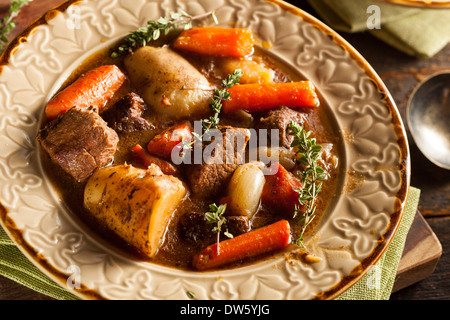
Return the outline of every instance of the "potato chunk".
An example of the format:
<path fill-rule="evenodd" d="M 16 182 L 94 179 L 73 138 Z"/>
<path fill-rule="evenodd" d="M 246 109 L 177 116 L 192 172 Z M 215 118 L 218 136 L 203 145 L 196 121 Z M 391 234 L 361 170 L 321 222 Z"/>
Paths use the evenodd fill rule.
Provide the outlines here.
<path fill-rule="evenodd" d="M 144 100 L 158 115 L 167 119 L 178 119 L 193 116 L 201 116 L 209 112 L 209 104 L 214 92 L 214 88 L 204 76 L 189 62 L 179 54 L 167 47 L 162 47 L 158 48 L 147 46 L 138 49 L 135 53 L 125 58 L 125 64 L 130 80 Z"/>
<path fill-rule="evenodd" d="M 242 71 L 242 76 L 240 79 L 240 84 L 261 83 L 259 84 L 273 83 L 275 75 L 274 71 L 255 61 L 243 58 L 239 59 L 234 58 L 230 58 L 222 61 L 220 68 L 227 74 L 232 74 L 234 70 L 239 69 Z"/>
<path fill-rule="evenodd" d="M 84 205 L 100 224 L 115 232 L 116 234 L 148 256 L 151 257 L 155 256 L 163 242 L 165 232 L 170 219 L 181 200 L 185 197 L 187 190 L 180 180 L 172 176 L 164 175 L 157 166 L 152 166 L 147 169 L 142 169 L 127 165 L 119 165 L 96 170 L 87 183 L 84 194 Z"/>

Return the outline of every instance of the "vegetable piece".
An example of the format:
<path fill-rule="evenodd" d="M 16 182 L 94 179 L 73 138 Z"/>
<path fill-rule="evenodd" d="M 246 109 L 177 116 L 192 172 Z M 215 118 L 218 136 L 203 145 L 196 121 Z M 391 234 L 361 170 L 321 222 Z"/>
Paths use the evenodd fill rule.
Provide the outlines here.
<path fill-rule="evenodd" d="M 237 168 L 229 182 L 228 187 L 228 202 L 229 214 L 246 216 L 251 219 L 258 209 L 261 200 L 261 196 L 265 182 L 265 178 L 263 172 L 257 164 L 253 163 L 246 163 Z"/>
<path fill-rule="evenodd" d="M 192 64 L 179 54 L 167 47 L 154 47 L 146 46 L 140 48 L 123 60 L 131 83 L 135 87 L 137 92 L 144 100 L 152 111 L 156 113 L 160 119 L 172 120 L 177 119 L 184 119 L 190 117 L 202 117 L 210 113 L 209 104 L 214 94 L 214 88 L 202 73 L 195 68 Z"/>
<path fill-rule="evenodd" d="M 255 61 L 243 58 L 228 58 L 221 62 L 219 66 L 224 73 L 229 74 L 238 69 L 242 71 L 242 75 L 239 82 L 240 84 L 259 83 L 272 83 L 275 75 L 274 71 Z"/>
<path fill-rule="evenodd" d="M 244 234 L 220 242 L 219 245 L 216 243 L 207 247 L 200 253 L 193 258 L 193 266 L 199 270 L 205 270 L 218 267 L 247 258 L 282 249 L 286 247 L 290 244 L 290 226 L 287 220 L 280 220 L 280 221 Z"/>
<path fill-rule="evenodd" d="M 247 84 L 237 85 L 229 89 L 230 99 L 223 102 L 223 111 L 229 113 L 242 109 L 249 112 L 265 111 L 277 108 L 281 106 L 294 107 L 315 107 L 319 106 L 319 100 L 315 91 L 315 87 L 311 81 L 300 81 L 298 82 L 263 84 Z"/>
<path fill-rule="evenodd" d="M 145 46 L 150 42 L 159 39 L 161 35 L 167 35 L 172 29 L 176 29 L 179 27 L 183 27 L 184 29 L 188 29 L 192 28 L 192 22 L 195 20 L 204 18 L 210 16 L 215 20 L 217 19 L 212 11 L 210 12 L 193 17 L 184 12 L 170 12 L 169 17 L 161 17 L 157 20 L 149 20 L 146 25 L 134 31 L 132 31 L 125 37 L 123 43 L 111 55 L 112 58 L 116 58 L 122 55 L 131 53 L 138 48 Z"/>
<path fill-rule="evenodd" d="M 266 182 L 262 192 L 261 201 L 283 216 L 291 219 L 296 205 L 299 205 L 298 194 L 297 190 L 301 190 L 302 186 L 301 181 L 295 177 L 292 173 L 286 170 L 283 166 L 278 163 L 274 163 L 272 166 L 273 174 L 268 174 L 265 176 Z"/>
<path fill-rule="evenodd" d="M 171 160 L 173 151 L 177 156 L 183 149 L 182 143 L 186 143 L 191 142 L 193 138 L 193 127 L 189 121 L 184 121 L 173 125 L 175 126 L 170 127 L 161 133 L 157 135 L 149 142 L 147 146 L 147 150 L 152 154 L 159 156 L 166 160 Z"/>
<path fill-rule="evenodd" d="M 158 166 L 164 174 L 168 175 L 172 175 L 178 177 L 181 175 L 180 170 L 176 166 L 169 162 L 152 155 L 140 145 L 138 143 L 132 150 L 132 155 L 134 160 L 140 165 L 146 168 L 153 164 Z"/>
<path fill-rule="evenodd" d="M 99 109 L 99 113 L 103 112 L 104 107 L 107 103 L 121 87 L 127 78 L 118 67 L 114 65 L 104 65 L 89 71 L 80 77 L 67 87 L 53 97 L 47 104 L 45 112 L 48 119 L 51 120 L 55 119 L 58 115 L 63 113 L 75 106 L 83 108 L 92 106 Z"/>
<path fill-rule="evenodd" d="M 200 27 L 183 31 L 173 44 L 174 49 L 209 55 L 241 57 L 252 53 L 255 41 L 250 30 L 244 28 L 240 29 L 234 28 L 208 27 Z"/>
<path fill-rule="evenodd" d="M 127 165 L 121 165 L 102 168 L 96 171 L 87 182 L 84 194 L 84 205 L 98 222 L 102 226 L 114 232 L 128 243 L 138 249 L 144 254 L 150 257 L 155 255 L 162 244 L 167 227 L 174 211 L 186 194 L 187 190 L 182 182 L 176 177 L 164 175 L 158 167 L 153 165 L 147 169 L 142 169 Z"/>

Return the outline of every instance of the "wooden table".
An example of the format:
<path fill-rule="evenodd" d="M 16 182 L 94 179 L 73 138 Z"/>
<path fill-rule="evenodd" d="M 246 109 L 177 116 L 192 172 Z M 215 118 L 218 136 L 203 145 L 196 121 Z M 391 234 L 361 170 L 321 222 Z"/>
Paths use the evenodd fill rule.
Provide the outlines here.
<path fill-rule="evenodd" d="M 450 268 L 450 231 L 450 172 L 434 165 L 425 158 L 417 148 L 413 141 L 409 139 L 411 152 L 412 172 L 411 185 L 420 189 L 422 192 L 419 204 L 419 210 L 442 244 L 443 252 L 434 272 L 425 279 L 392 294 L 391 300 L 424 299 L 450 299 L 450 278 L 447 273 Z M 397 104 L 404 121 L 407 99 L 415 86 L 428 75 L 444 70 L 450 70 L 450 44 L 438 54 L 432 58 L 426 59 L 419 59 L 408 56 L 394 49 L 366 33 L 352 34 L 341 33 L 368 61 L 379 74 L 389 89 Z M 10 35 L 10 40 L 14 37 L 30 23 L 49 9 L 62 2 L 61 0 L 35 0 L 22 9 L 20 15 L 15 19 L 17 27 Z M 5 278 L 0 276 L 0 300 L 47 300 L 51 298 L 33 291 Z M 305 0 L 290 1 L 315 16 L 315 13 Z M 8 9 L 9 1 L 0 0 L 0 17 L 4 16 Z"/>

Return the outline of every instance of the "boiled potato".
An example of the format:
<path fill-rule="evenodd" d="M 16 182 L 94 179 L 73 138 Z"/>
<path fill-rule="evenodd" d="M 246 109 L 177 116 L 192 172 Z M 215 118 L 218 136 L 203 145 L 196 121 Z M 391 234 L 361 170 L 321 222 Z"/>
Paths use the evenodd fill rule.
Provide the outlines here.
<path fill-rule="evenodd" d="M 153 47 L 147 46 L 138 49 L 135 53 L 125 58 L 125 64 L 130 80 L 144 100 L 158 115 L 167 119 L 176 119 L 194 116 L 201 116 L 209 112 L 209 104 L 214 94 L 214 88 L 209 82 L 198 70 L 179 54 L 167 47 Z"/>
<path fill-rule="evenodd" d="M 236 58 L 231 58 L 227 59 L 224 59 L 219 67 L 227 74 L 232 74 L 236 69 L 240 69 L 242 72 L 242 76 L 240 79 L 240 84 L 260 83 L 261 84 L 269 83 L 273 83 L 275 74 L 274 71 L 252 60 L 247 59 L 243 58 L 238 59 Z"/>
<path fill-rule="evenodd" d="M 185 196 L 188 191 L 180 180 L 172 176 L 164 175 L 158 167 L 153 165 L 147 169 L 141 169 L 128 165 L 120 165 L 108 167 L 98 170 L 90 177 L 85 188 L 84 197 L 84 205 L 100 224 L 113 231 L 127 242 L 137 248 L 143 253 L 151 257 L 155 256 L 163 241 L 164 233 L 176 207 Z"/>
<path fill-rule="evenodd" d="M 248 163 L 239 166 L 234 172 L 228 185 L 228 195 L 229 199 L 227 212 L 236 215 L 246 216 L 251 219 L 259 207 L 261 196 L 265 182 L 265 177 L 261 169 L 262 165 L 258 162 Z"/>

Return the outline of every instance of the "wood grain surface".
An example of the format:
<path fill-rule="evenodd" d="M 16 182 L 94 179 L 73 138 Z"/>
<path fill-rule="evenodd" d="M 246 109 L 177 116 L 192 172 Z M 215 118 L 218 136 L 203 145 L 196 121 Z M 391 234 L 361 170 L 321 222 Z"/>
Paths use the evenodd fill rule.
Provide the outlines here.
<path fill-rule="evenodd" d="M 439 240 L 421 213 L 417 211 L 406 240 L 401 260 L 399 264 L 395 281 L 392 292 L 396 292 L 422 280 L 434 273 L 436 266 L 442 255 L 442 246 Z"/>
<path fill-rule="evenodd" d="M 409 139 L 411 155 L 412 174 L 411 185 L 422 190 L 418 209 L 425 218 L 426 223 L 415 223 L 418 229 L 424 228 L 429 230 L 416 230 L 413 226 L 411 230 L 416 236 L 421 232 L 430 235 L 435 235 L 442 246 L 442 254 L 437 264 L 433 266 L 434 272 L 422 280 L 399 290 L 392 294 L 391 300 L 400 300 L 418 299 L 427 300 L 446 300 L 450 298 L 450 278 L 448 274 L 450 267 L 450 172 L 434 165 L 425 158 L 417 148 L 413 141 Z M 386 84 L 398 106 L 402 117 L 405 122 L 405 110 L 408 99 L 415 86 L 427 76 L 437 72 L 450 69 L 450 44 L 434 57 L 427 59 L 414 58 L 396 50 L 386 44 L 366 33 L 359 33 L 353 34 L 341 33 L 368 61 Z M 16 28 L 9 36 L 9 40 L 13 38 L 38 17 L 62 2 L 61 0 L 35 0 L 21 10 L 19 16 L 15 18 Z M 0 276 L 0 300 L 51 300 L 51 298 L 33 291 L 6 278 Z M 290 0 L 291 3 L 315 16 L 318 16 L 305 0 Z M 0 0 L 0 18 L 6 14 L 10 2 L 6 0 Z M 409 256 L 410 262 L 405 264 L 410 268 L 414 261 L 414 257 Z M 410 242 L 412 253 L 418 242 Z"/>

